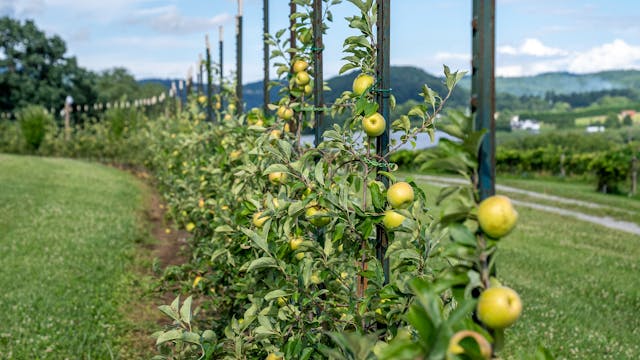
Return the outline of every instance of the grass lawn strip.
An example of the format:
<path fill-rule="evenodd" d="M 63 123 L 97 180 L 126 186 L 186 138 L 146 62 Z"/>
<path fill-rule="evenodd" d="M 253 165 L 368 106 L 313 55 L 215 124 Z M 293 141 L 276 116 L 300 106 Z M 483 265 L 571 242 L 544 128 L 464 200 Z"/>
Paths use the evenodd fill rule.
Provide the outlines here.
<path fill-rule="evenodd" d="M 25 359 L 104 359 L 120 357 L 119 342 L 123 320 L 119 307 L 127 301 L 128 271 L 136 250 L 136 243 L 145 239 L 144 225 L 139 221 L 145 196 L 139 182 L 129 174 L 100 165 L 61 159 L 0 155 L 0 263 L 3 269 L 0 273 L 0 303 L 5 311 L 0 312 L 0 358 Z"/>

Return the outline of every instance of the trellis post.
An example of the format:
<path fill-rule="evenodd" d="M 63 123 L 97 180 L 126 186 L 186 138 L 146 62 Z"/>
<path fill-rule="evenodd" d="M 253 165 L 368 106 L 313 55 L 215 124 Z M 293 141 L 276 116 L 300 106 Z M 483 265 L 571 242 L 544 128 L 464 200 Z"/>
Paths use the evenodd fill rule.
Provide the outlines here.
<path fill-rule="evenodd" d="M 376 153 L 384 158 L 385 162 L 388 158 L 391 121 L 390 116 L 390 94 L 391 90 L 390 83 L 390 0 L 377 0 L 377 45 L 376 76 L 378 83 L 375 94 L 379 113 L 383 116 L 387 123 L 384 133 L 376 138 Z M 378 224 L 376 234 L 376 256 L 382 265 L 386 284 L 389 280 L 389 259 L 385 257 L 388 245 L 388 239 L 386 231 L 383 226 Z M 376 178 L 388 187 L 389 183 L 388 178 L 382 175 L 376 174 Z"/>
<path fill-rule="evenodd" d="M 242 34 L 243 28 L 243 21 L 242 8 L 243 0 L 238 0 L 238 9 L 236 35 L 237 35 L 236 42 L 236 106 L 236 110 L 238 114 L 243 112 L 243 94 L 242 83 L 243 79 L 242 68 L 242 42 L 243 38 Z"/>
<path fill-rule="evenodd" d="M 314 44 L 312 49 L 313 53 L 314 88 L 314 110 L 315 132 L 315 139 L 314 144 L 316 147 L 322 142 L 322 133 L 324 125 L 324 108 L 323 79 L 323 30 L 322 7 L 322 0 L 313 0 L 313 38 Z"/>
<path fill-rule="evenodd" d="M 270 79 L 269 64 L 269 45 L 267 41 L 266 42 L 266 37 L 269 33 L 269 0 L 263 0 L 263 58 L 264 62 L 263 67 L 264 74 L 263 85 L 263 108 L 265 113 L 269 113 L 268 104 L 270 103 L 269 84 Z"/>
<path fill-rule="evenodd" d="M 222 95 L 223 90 L 224 68 L 223 56 L 224 30 L 223 26 L 219 26 L 219 87 L 218 91 L 221 108 L 224 108 L 224 103 Z"/>
<path fill-rule="evenodd" d="M 208 35 L 205 36 L 206 46 L 205 52 L 206 60 L 207 84 L 207 89 L 206 93 L 207 97 L 207 115 L 208 121 L 213 122 L 212 104 L 213 80 L 211 65 L 211 58 L 210 43 Z"/>
<path fill-rule="evenodd" d="M 478 171 L 477 188 L 481 200 L 495 194 L 495 74 L 494 70 L 495 48 L 495 0 L 473 0 L 472 35 L 472 73 L 471 112 L 474 119 L 475 129 L 487 131 L 480 148 L 478 159 Z"/>

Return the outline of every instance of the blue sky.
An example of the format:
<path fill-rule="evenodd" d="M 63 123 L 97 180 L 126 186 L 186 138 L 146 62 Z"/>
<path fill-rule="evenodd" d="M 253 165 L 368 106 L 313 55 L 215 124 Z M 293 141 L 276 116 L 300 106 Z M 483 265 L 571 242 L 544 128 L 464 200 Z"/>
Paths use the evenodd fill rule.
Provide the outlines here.
<path fill-rule="evenodd" d="M 185 77 L 190 66 L 195 66 L 198 55 L 204 48 L 204 35 L 208 33 L 217 50 L 218 26 L 223 24 L 225 31 L 225 68 L 230 71 L 235 65 L 234 35 L 238 0 L 0 0 L 0 14 L 22 19 L 31 18 L 49 34 L 58 34 L 66 40 L 70 54 L 77 56 L 80 64 L 93 70 L 101 70 L 116 66 L 126 66 L 137 78 L 158 77 Z M 640 0 L 497 0 L 496 50 L 497 74 L 504 76 L 529 75 L 553 71 L 566 71 L 582 73 L 611 69 L 640 68 Z M 391 35 L 391 64 L 396 65 L 413 65 L 435 74 L 441 73 L 443 63 L 455 69 L 468 70 L 470 61 L 470 38 L 471 0 L 396 0 L 392 2 Z M 262 75 L 262 0 L 244 0 L 244 82 L 260 80 Z M 336 75 L 341 65 L 342 39 L 352 33 L 343 18 L 355 14 L 355 8 L 349 2 L 333 7 L 334 19 L 325 38 L 325 76 Z M 271 33 L 287 26 L 288 0 L 270 0 Z"/>

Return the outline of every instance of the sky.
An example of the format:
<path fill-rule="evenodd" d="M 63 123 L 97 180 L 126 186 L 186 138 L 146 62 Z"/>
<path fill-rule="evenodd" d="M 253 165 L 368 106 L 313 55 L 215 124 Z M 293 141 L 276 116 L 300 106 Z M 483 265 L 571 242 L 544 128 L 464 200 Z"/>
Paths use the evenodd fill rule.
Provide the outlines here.
<path fill-rule="evenodd" d="M 239 0 L 0 0 L 0 16 L 6 15 L 19 19 L 32 19 L 49 35 L 58 34 L 66 41 L 69 55 L 75 55 L 82 66 L 98 71 L 118 66 L 127 68 L 137 78 L 185 78 L 190 67 L 195 68 L 199 54 L 204 52 L 206 33 L 210 37 L 216 61 L 219 36 L 218 27 L 223 25 L 225 72 L 235 69 L 235 20 Z M 640 0 L 496 0 L 496 75 L 501 76 L 523 76 L 556 71 L 586 73 L 612 69 L 640 69 Z M 470 66 L 471 38 L 471 0 L 391 0 L 391 64 L 416 66 L 436 75 L 442 74 L 442 64 L 458 70 L 468 70 Z M 262 0 L 243 0 L 244 48 L 243 70 L 245 83 L 262 79 Z M 345 37 L 355 33 L 343 18 L 357 14 L 355 6 L 344 0 L 342 4 L 331 7 L 334 17 L 325 36 L 325 77 L 336 75 L 343 63 L 342 42 Z M 270 33 L 288 27 L 288 0 L 270 0 Z"/>

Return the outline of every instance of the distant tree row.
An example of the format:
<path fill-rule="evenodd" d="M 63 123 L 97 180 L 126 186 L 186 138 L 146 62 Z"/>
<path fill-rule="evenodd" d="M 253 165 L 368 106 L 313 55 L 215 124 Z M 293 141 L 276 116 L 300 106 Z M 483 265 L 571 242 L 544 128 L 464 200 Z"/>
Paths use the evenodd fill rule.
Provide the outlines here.
<path fill-rule="evenodd" d="M 124 68 L 115 68 L 96 73 L 79 66 L 75 57 L 67 55 L 67 48 L 63 39 L 56 35 L 49 37 L 30 19 L 23 22 L 5 16 L 0 18 L 0 112 L 11 112 L 31 104 L 37 104 L 49 109 L 61 109 L 67 95 L 72 96 L 76 104 L 91 104 L 149 97 L 160 93 L 165 89 L 160 84 L 138 84 L 133 76 Z"/>

